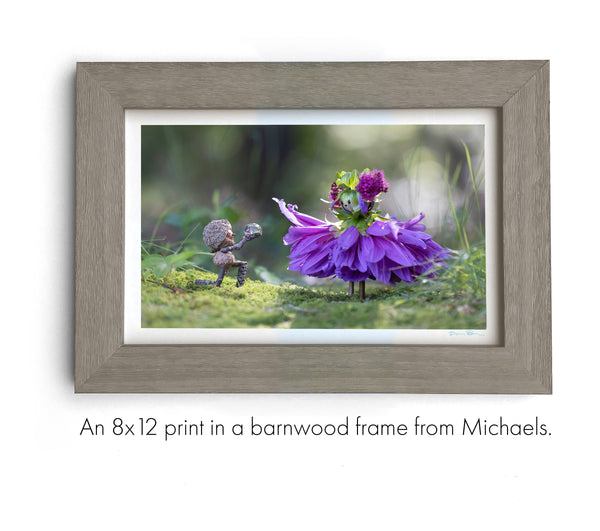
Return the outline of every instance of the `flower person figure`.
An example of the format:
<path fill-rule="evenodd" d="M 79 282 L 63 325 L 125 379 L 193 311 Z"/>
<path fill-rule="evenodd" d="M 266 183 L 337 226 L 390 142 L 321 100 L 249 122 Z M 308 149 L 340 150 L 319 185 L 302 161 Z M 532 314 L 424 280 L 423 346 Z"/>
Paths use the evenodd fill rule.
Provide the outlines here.
<path fill-rule="evenodd" d="M 246 226 L 244 230 L 244 237 L 236 245 L 234 239 L 235 234 L 232 231 L 232 227 L 229 221 L 223 219 L 221 220 L 213 220 L 204 228 L 203 235 L 203 240 L 206 245 L 211 248 L 211 252 L 216 254 L 213 259 L 213 263 L 220 268 L 219 274 L 216 281 L 212 281 L 201 279 L 196 279 L 194 284 L 201 285 L 213 285 L 220 287 L 224 277 L 231 267 L 237 267 L 238 271 L 236 287 L 242 287 L 245 281 L 247 268 L 247 261 L 237 261 L 231 251 L 241 249 L 245 243 L 262 235 L 262 229 L 257 223 L 251 223 Z"/>
<path fill-rule="evenodd" d="M 388 191 L 389 187 L 383 171 L 365 169 L 362 173 L 339 171 L 330 189 L 331 210 L 339 220 L 334 223 L 325 222 L 298 212 L 295 205 L 286 205 L 284 200 L 274 198 L 283 214 L 293 225 L 283 239 L 284 243 L 291 246 L 289 270 L 298 271 L 306 275 L 322 278 L 333 276 L 349 282 L 349 293 L 354 294 L 354 282 L 359 282 L 359 298 L 365 299 L 365 279 L 373 279 L 392 286 L 401 281 L 411 282 L 421 275 L 433 277 L 448 257 L 448 250 L 433 241 L 432 237 L 424 232 L 425 226 L 420 222 L 424 217 L 423 213 L 409 221 L 400 221 L 393 216 L 385 215 L 377 209 L 380 195 Z"/>

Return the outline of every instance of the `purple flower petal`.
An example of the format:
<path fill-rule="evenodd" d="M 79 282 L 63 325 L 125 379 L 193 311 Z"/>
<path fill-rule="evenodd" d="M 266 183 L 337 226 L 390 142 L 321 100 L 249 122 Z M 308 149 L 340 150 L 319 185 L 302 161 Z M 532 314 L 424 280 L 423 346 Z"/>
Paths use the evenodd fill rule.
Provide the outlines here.
<path fill-rule="evenodd" d="M 367 246 L 371 246 L 371 250 L 367 255 L 367 261 L 370 263 L 379 262 L 385 255 L 385 247 L 383 241 L 382 243 L 383 238 L 373 237 L 365 237 L 365 242 L 363 243 Z"/>
<path fill-rule="evenodd" d="M 414 265 L 415 261 L 414 255 L 402 244 L 395 243 L 385 238 L 379 238 L 378 241 L 383 248 L 384 248 L 386 257 L 401 265 L 406 266 Z"/>
<path fill-rule="evenodd" d="M 330 245 L 327 243 L 334 238 L 332 234 L 331 236 L 327 235 L 317 234 L 310 237 L 303 238 L 296 241 L 292 247 L 292 253 L 297 255 L 302 253 L 313 252 L 317 251 L 325 247 L 329 249 Z"/>
<path fill-rule="evenodd" d="M 289 228 L 288 233 L 284 237 L 284 243 L 289 245 L 295 243 L 295 242 L 308 237 L 315 237 L 321 235 L 329 234 L 329 227 L 297 227 L 293 226 Z M 331 233 L 332 238 L 334 233 Z"/>
<path fill-rule="evenodd" d="M 355 245 L 359 237 L 358 229 L 354 226 L 350 226 L 343 232 L 338 239 L 339 246 L 343 249 L 347 249 Z"/>
<path fill-rule="evenodd" d="M 391 269 L 389 268 L 385 259 L 379 261 L 370 265 L 370 268 L 373 275 L 378 281 L 385 283 L 389 283 L 391 275 Z"/>
<path fill-rule="evenodd" d="M 298 226 L 307 226 L 326 225 L 326 222 L 319 220 L 315 218 L 298 212 L 290 205 L 286 206 L 285 201 L 281 199 L 273 198 L 274 201 L 278 203 L 281 212 L 289 221 Z"/>
<path fill-rule="evenodd" d="M 396 236 L 396 240 L 401 243 L 416 246 L 425 249 L 426 245 L 423 240 L 426 237 L 430 238 L 427 234 L 415 232 L 408 230 L 399 230 Z"/>
<path fill-rule="evenodd" d="M 368 258 L 372 255 L 373 245 L 372 241 L 370 236 L 360 235 L 358 242 L 358 247 L 357 258 L 359 263 L 359 267 L 360 271 L 367 271 L 368 267 Z"/>
<path fill-rule="evenodd" d="M 401 222 L 401 228 L 418 231 L 423 231 L 427 229 L 424 224 L 418 223 L 426 216 L 421 212 L 419 215 L 407 221 Z"/>
<path fill-rule="evenodd" d="M 368 278 L 372 278 L 369 272 L 362 272 L 354 270 L 345 266 L 335 268 L 335 276 L 345 281 L 358 281 L 367 280 Z"/>
<path fill-rule="evenodd" d="M 412 282 L 414 279 L 413 275 L 411 275 L 411 271 L 407 268 L 400 266 L 402 267 L 396 267 L 391 269 L 392 273 L 401 280 L 405 282 Z"/>
<path fill-rule="evenodd" d="M 387 235 L 391 233 L 391 227 L 389 226 L 389 222 L 380 221 L 376 221 L 367 229 L 367 233 L 374 236 L 383 236 Z"/>
<path fill-rule="evenodd" d="M 329 226 L 330 224 L 326 222 L 299 212 L 295 211 L 294 213 L 298 221 L 307 226 Z"/>
<path fill-rule="evenodd" d="M 359 206 L 363 215 L 366 215 L 368 211 L 368 207 L 369 207 L 368 203 L 363 200 L 362 196 L 358 195 Z"/>
<path fill-rule="evenodd" d="M 328 249 L 324 249 L 319 252 L 309 254 L 306 259 L 301 269 L 301 273 L 310 275 L 312 273 L 319 271 L 324 263 L 329 257 L 329 253 Z"/>

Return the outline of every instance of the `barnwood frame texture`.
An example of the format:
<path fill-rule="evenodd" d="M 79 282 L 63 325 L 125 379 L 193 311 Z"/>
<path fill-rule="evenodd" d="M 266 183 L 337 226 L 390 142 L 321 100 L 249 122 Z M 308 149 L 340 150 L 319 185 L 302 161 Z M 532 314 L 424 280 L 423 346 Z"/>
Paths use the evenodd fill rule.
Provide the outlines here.
<path fill-rule="evenodd" d="M 550 394 L 551 386 L 550 186 L 549 133 L 549 63 L 545 61 L 479 61 L 471 62 L 303 63 L 78 63 L 77 68 L 76 155 L 75 392 L 277 392 L 476 393 Z M 501 122 L 500 149 L 502 164 L 499 204 L 502 222 L 499 227 L 503 336 L 502 346 L 236 345 L 124 345 L 124 255 L 125 109 L 365 109 L 444 108 L 497 108 Z"/>

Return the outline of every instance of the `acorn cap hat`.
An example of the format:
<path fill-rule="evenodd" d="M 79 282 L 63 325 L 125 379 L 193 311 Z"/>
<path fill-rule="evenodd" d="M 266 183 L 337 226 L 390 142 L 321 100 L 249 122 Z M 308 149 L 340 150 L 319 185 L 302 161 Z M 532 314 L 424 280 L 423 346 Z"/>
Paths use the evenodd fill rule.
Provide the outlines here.
<path fill-rule="evenodd" d="M 213 220 L 204 228 L 203 235 L 203 240 L 206 245 L 212 249 L 218 249 L 218 248 L 226 238 L 227 234 L 232 228 L 229 221 L 222 219 L 220 220 Z"/>

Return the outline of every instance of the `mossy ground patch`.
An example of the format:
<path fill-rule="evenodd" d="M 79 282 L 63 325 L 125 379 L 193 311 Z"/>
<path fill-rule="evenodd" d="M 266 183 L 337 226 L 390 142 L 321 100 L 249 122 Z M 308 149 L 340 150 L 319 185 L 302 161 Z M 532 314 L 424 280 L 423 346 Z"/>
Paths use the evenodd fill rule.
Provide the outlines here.
<path fill-rule="evenodd" d="M 337 284 L 330 286 L 304 287 L 293 284 L 275 285 L 250 279 L 240 288 L 235 288 L 235 279 L 226 277 L 221 287 L 194 285 L 195 278 L 216 279 L 216 274 L 195 270 L 178 271 L 171 274 L 177 285 L 190 292 L 175 293 L 159 285 L 142 281 L 142 327 L 163 328 L 233 328 L 378 329 L 484 329 L 486 324 L 484 259 L 479 255 L 456 258 L 436 279 L 419 280 L 411 284 L 401 283 L 394 287 L 367 281 L 367 298 L 363 301 L 347 294 L 347 284 Z M 171 280 L 164 278 L 159 280 L 168 284 Z"/>

